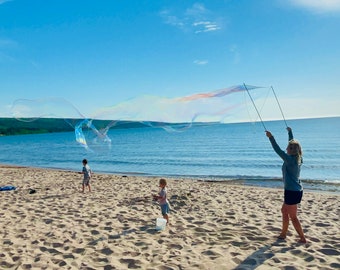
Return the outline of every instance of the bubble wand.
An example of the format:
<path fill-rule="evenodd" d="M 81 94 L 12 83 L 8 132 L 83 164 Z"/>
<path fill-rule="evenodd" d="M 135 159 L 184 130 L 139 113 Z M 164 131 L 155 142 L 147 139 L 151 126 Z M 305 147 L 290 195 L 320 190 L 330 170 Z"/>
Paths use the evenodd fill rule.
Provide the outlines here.
<path fill-rule="evenodd" d="M 281 107 L 275 92 L 273 87 L 271 86 L 272 91 L 274 95 L 280 110 L 282 116 L 286 126 L 288 129 L 288 126 L 285 118 Z"/>
<path fill-rule="evenodd" d="M 262 119 L 258 110 L 251 95 L 250 94 L 248 89 L 245 83 L 243 84 L 251 100 L 256 111 L 263 126 L 265 131 L 267 130 Z"/>

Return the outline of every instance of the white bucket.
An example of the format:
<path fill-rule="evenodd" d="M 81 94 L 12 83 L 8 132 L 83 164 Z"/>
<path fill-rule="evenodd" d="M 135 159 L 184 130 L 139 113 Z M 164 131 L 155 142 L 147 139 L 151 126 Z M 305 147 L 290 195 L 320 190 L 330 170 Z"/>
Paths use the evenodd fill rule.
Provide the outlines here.
<path fill-rule="evenodd" d="M 156 221 L 156 230 L 159 231 L 164 230 L 167 222 L 166 219 L 162 218 L 157 218 Z"/>

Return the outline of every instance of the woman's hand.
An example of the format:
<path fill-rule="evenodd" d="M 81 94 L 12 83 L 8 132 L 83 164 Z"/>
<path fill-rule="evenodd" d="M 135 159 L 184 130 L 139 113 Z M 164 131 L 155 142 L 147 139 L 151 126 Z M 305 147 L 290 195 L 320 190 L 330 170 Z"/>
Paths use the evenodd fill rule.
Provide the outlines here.
<path fill-rule="evenodd" d="M 266 135 L 268 138 L 273 137 L 272 133 L 270 131 L 266 131 Z"/>

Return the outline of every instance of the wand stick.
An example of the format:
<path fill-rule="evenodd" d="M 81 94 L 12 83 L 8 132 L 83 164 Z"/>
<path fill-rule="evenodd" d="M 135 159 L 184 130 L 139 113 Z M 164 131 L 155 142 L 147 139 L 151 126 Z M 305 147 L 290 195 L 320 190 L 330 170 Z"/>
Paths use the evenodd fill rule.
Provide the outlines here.
<path fill-rule="evenodd" d="M 248 89 L 245 83 L 244 82 L 244 86 L 250 98 L 257 113 L 263 126 L 265 131 L 267 130 L 262 119 L 258 110 L 251 95 L 250 94 Z"/>
<path fill-rule="evenodd" d="M 275 92 L 273 87 L 271 85 L 271 88 L 272 90 L 278 105 L 282 116 L 286 126 L 288 129 L 288 126 L 285 118 L 281 107 Z"/>

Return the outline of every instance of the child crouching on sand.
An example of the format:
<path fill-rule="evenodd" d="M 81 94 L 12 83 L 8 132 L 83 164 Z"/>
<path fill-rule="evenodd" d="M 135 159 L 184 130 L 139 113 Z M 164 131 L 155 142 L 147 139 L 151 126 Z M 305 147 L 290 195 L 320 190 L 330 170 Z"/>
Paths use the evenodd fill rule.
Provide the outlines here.
<path fill-rule="evenodd" d="M 159 202 L 161 209 L 162 214 L 164 219 L 166 219 L 168 225 L 169 223 L 169 218 L 168 214 L 170 211 L 170 207 L 169 203 L 167 199 L 167 188 L 166 190 L 167 183 L 165 179 L 160 179 L 159 183 L 160 191 L 158 194 L 159 195 L 153 195 L 154 200 L 156 200 Z"/>

